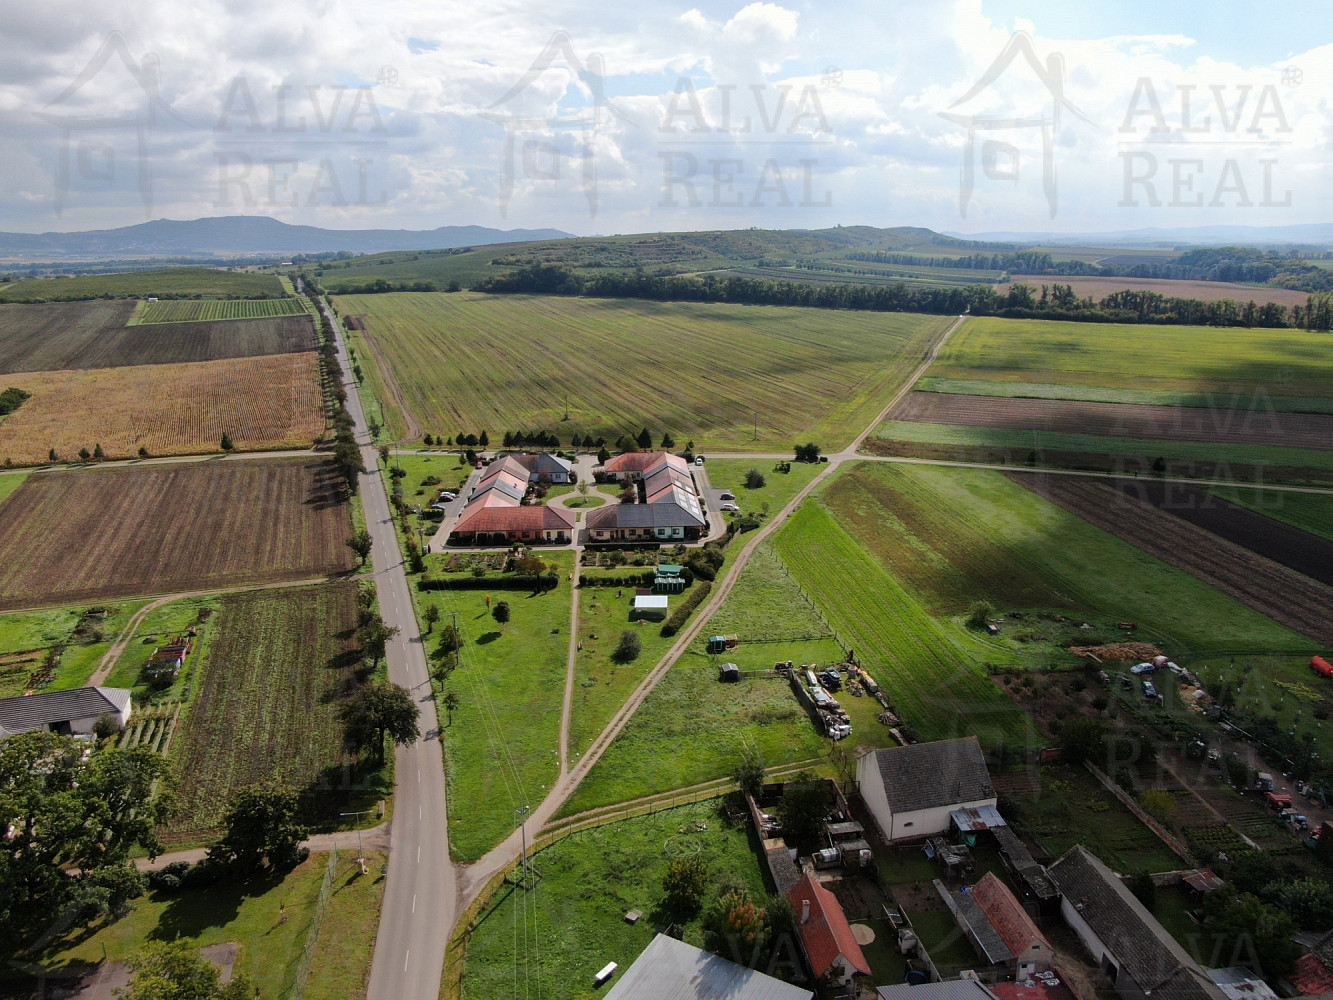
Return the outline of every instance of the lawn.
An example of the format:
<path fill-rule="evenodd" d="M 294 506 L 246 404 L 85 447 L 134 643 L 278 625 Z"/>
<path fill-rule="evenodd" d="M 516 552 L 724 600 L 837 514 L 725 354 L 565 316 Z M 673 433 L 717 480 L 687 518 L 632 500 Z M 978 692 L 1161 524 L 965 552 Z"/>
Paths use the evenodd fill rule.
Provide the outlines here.
<path fill-rule="evenodd" d="M 1229 488 L 1220 487 L 1209 490 L 1213 495 L 1230 502 L 1237 504 L 1321 537 L 1333 539 L 1333 495 L 1305 494 L 1286 491 L 1271 491 L 1237 487 Z"/>
<path fill-rule="evenodd" d="M 825 739 L 818 734 L 784 678 L 746 678 L 735 684 L 721 684 L 711 658 L 701 652 L 684 657 L 663 677 L 560 811 L 565 816 L 589 809 L 730 776 L 745 753 L 756 751 L 767 767 L 824 756 Z M 776 657 L 782 647 L 774 646 L 766 656 Z"/>
<path fill-rule="evenodd" d="M 449 454 L 396 454 L 390 456 L 389 468 L 401 467 L 407 475 L 402 480 L 404 491 L 404 497 L 410 504 L 424 505 L 433 500 L 440 490 L 445 489 L 456 492 L 465 481 L 472 470 L 460 461 L 460 456 Z M 439 484 L 427 485 L 422 481 L 429 477 L 434 477 L 440 480 Z"/>
<path fill-rule="evenodd" d="M 1333 756 L 1333 727 L 1314 716 L 1313 710 L 1333 708 L 1333 681 L 1318 676 L 1311 669 L 1309 656 L 1256 651 L 1252 654 L 1208 656 L 1190 663 L 1190 669 L 1199 676 L 1207 690 L 1217 694 L 1225 685 L 1234 692 L 1235 707 L 1257 718 L 1272 718 L 1281 730 L 1313 739 L 1325 761 Z M 1187 718 L 1198 719 L 1191 713 L 1187 713 Z"/>
<path fill-rule="evenodd" d="M 736 502 L 744 513 L 759 515 L 765 512 L 776 514 L 826 466 L 818 464 L 791 462 L 787 473 L 776 471 L 771 462 L 763 460 L 714 458 L 708 460 L 705 470 L 712 488 L 729 488 L 737 498 Z M 746 488 L 746 475 L 750 469 L 757 469 L 764 477 L 765 485 L 755 489 Z"/>
<path fill-rule="evenodd" d="M 625 595 L 617 598 L 618 587 L 584 587 L 579 589 L 580 611 L 579 639 L 583 648 L 578 652 L 573 698 L 570 739 L 570 761 L 571 767 L 607 724 L 629 695 L 677 639 L 661 637 L 659 624 L 654 622 L 635 623 L 628 618 L 636 585 L 631 583 L 620 591 Z M 642 651 L 635 661 L 621 665 L 612 656 L 623 633 L 630 629 L 641 639 Z M 682 594 L 669 596 L 673 607 L 686 598 L 697 584 Z"/>
<path fill-rule="evenodd" d="M 710 620 L 704 636 L 718 634 L 737 634 L 746 648 L 754 642 L 765 644 L 778 640 L 828 639 L 833 637 L 832 629 L 775 552 L 773 542 L 769 539 L 759 546 L 751 556 L 732 590 Z"/>
<path fill-rule="evenodd" d="M 265 1000 L 278 1000 L 291 994 L 327 867 L 327 854 L 315 854 L 284 879 L 264 876 L 243 884 L 228 882 L 204 889 L 170 896 L 152 892 L 131 904 L 130 913 L 108 924 L 95 926 L 90 933 L 59 941 L 41 957 L 44 964 L 119 962 L 133 955 L 149 940 L 184 940 L 200 947 L 231 942 L 241 945 L 234 968 L 252 980 Z M 383 892 L 383 879 L 359 876 L 353 852 L 342 851 L 338 863 L 310 967 L 305 996 L 322 1000 L 355 996 L 368 974 Z M 381 855 L 367 854 L 373 873 L 384 863 Z"/>
<path fill-rule="evenodd" d="M 672 857 L 698 856 L 708 866 L 714 885 L 723 877 L 746 884 L 761 906 L 767 892 L 747 824 L 733 826 L 718 812 L 716 800 L 674 808 L 575 833 L 534 856 L 533 864 L 541 879 L 529 894 L 505 884 L 487 906 L 467 944 L 462 993 L 466 1000 L 484 1000 L 509 994 L 516 987 L 526 994 L 560 1000 L 587 1000 L 600 994 L 592 988 L 593 975 L 610 960 L 626 968 L 668 920 L 663 917 L 661 880 Z M 681 937 L 690 944 L 702 944 L 698 918 L 685 922 Z M 623 917 L 630 909 L 642 910 L 643 918 L 631 926 Z"/>
<path fill-rule="evenodd" d="M 451 852 L 455 861 L 474 861 L 514 830 L 514 809 L 525 804 L 536 806 L 557 777 L 560 722 L 566 671 L 571 593 L 565 577 L 572 564 L 571 552 L 537 553 L 557 569 L 562 583 L 544 595 L 509 589 L 413 591 L 418 615 L 432 603 L 442 611 L 441 625 L 450 623 L 455 613 L 463 640 L 458 667 L 442 687 L 458 694 L 462 704 L 451 716 L 439 706 L 448 789 Z M 495 605 L 502 600 L 511 604 L 511 621 L 502 625 L 491 616 Z M 448 556 L 429 556 L 428 567 L 438 575 Z M 438 643 L 428 636 L 425 645 L 432 658 L 438 657 Z"/>
<path fill-rule="evenodd" d="M 27 473 L 10 474 L 0 475 L 0 505 L 21 486 L 27 477 Z"/>
<path fill-rule="evenodd" d="M 391 435 L 402 439 L 410 426 L 437 433 L 538 429 L 616 439 L 647 426 L 656 438 L 666 431 L 702 450 L 786 450 L 796 441 L 813 440 L 830 449 L 843 446 L 870 421 L 921 358 L 930 341 L 952 322 L 952 317 L 722 304 L 459 294 L 395 293 L 338 297 L 339 312 L 366 315 L 367 334 L 390 369 L 382 372 L 368 350 L 361 361 L 373 368 L 371 381 L 387 407 Z M 501 368 L 493 363 L 499 354 L 509 359 Z M 606 378 L 607 364 L 614 365 L 615 378 Z M 410 407 L 412 420 L 405 419 L 400 406 Z"/>
<path fill-rule="evenodd" d="M 927 374 L 933 377 L 1192 392 L 1241 393 L 1261 404 L 1268 397 L 1333 399 L 1333 384 L 1327 377 L 1327 334 L 1291 329 L 1219 329 L 1204 327 L 1036 321 L 982 317 L 968 320 L 950 339 Z"/>
<path fill-rule="evenodd" d="M 206 655 L 208 643 L 215 630 L 209 627 L 198 627 L 210 619 L 221 607 L 223 598 L 219 595 L 179 599 L 165 604 L 147 613 L 106 680 L 107 686 L 133 689 L 137 702 L 166 702 L 183 699 L 191 689 L 195 672 Z M 187 633 L 191 626 L 197 626 L 195 648 L 172 684 L 165 688 L 151 688 L 143 672 L 154 650 L 177 636 Z"/>
<path fill-rule="evenodd" d="M 245 592 L 224 596 L 218 613 L 201 626 L 209 642 L 200 678 L 192 680 L 193 696 L 187 695 L 183 730 L 173 744 L 173 762 L 179 785 L 176 814 L 168 826 L 171 838 L 179 843 L 206 840 L 219 823 L 234 794 L 249 784 L 275 777 L 301 792 L 307 821 L 332 824 L 349 800 L 373 801 L 383 795 L 382 776 L 344 747 L 344 727 L 338 716 L 339 704 L 356 690 L 360 654 L 350 637 L 357 620 L 356 583 L 344 582 L 279 590 Z"/>
<path fill-rule="evenodd" d="M 39 689 L 50 691 L 84 686 L 110 647 L 112 642 L 142 602 L 101 605 L 109 612 L 104 616 L 89 617 L 84 623 L 84 613 L 96 605 L 85 604 L 0 616 L 0 697 L 19 696 L 29 689 L 29 681 L 44 663 L 47 650 L 58 644 L 66 644 L 52 680 Z"/>

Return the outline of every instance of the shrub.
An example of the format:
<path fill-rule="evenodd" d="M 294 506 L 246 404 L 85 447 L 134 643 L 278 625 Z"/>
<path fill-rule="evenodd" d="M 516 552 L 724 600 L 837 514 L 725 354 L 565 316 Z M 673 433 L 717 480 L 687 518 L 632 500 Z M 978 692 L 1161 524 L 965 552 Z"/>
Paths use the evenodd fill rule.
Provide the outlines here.
<path fill-rule="evenodd" d="M 752 468 L 746 472 L 745 483 L 746 488 L 751 490 L 762 488 L 766 485 L 765 477 L 759 470 Z"/>
<path fill-rule="evenodd" d="M 967 623 L 969 627 L 980 629 L 986 627 L 990 620 L 995 614 L 995 608 L 990 602 L 982 600 L 974 603 L 970 608 Z"/>
<path fill-rule="evenodd" d="M 667 621 L 661 626 L 660 635 L 664 637 L 669 637 L 675 635 L 687 620 L 692 612 L 705 600 L 712 588 L 712 584 L 708 582 L 701 583 L 679 603 Z"/>
<path fill-rule="evenodd" d="M 557 573 L 546 573 L 534 576 L 523 575 L 468 577 L 445 579 L 419 579 L 417 583 L 418 589 L 423 591 L 432 590 L 467 589 L 526 590 L 534 592 L 542 592 L 552 590 L 558 585 L 559 577 Z"/>
<path fill-rule="evenodd" d="M 736 522 L 737 530 L 742 533 L 758 529 L 760 526 L 760 521 L 755 517 L 748 515 L 739 518 Z"/>
<path fill-rule="evenodd" d="M 636 660 L 642 651 L 642 643 L 640 637 L 636 631 L 627 629 L 623 632 L 618 645 L 612 654 L 612 658 L 615 662 L 625 664 Z"/>

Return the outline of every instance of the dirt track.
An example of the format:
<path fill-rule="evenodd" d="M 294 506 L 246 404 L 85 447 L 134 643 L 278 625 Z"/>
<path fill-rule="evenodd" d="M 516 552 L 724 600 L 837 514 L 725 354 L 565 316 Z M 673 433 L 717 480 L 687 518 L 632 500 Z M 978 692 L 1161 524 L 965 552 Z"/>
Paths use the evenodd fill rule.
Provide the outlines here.
<path fill-rule="evenodd" d="M 1122 437 L 1328 449 L 1333 448 L 1333 415 L 1277 412 L 1245 395 L 1234 399 L 1228 394 L 1218 394 L 1214 407 L 1170 406 L 912 392 L 892 414 L 892 420 Z"/>
<path fill-rule="evenodd" d="M 1119 491 L 1114 484 L 1108 482 L 1007 473 L 1009 478 L 1089 522 L 1201 580 L 1279 622 L 1322 643 L 1333 645 L 1333 623 L 1327 610 L 1333 605 L 1333 587 L 1322 584 L 1175 515 Z"/>

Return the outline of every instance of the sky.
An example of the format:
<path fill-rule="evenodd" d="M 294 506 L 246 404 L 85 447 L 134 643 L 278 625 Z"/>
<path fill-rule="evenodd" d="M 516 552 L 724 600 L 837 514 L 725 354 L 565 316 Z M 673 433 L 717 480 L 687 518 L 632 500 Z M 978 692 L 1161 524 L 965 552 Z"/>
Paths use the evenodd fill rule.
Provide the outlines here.
<path fill-rule="evenodd" d="M 1333 23 L 1322 4 L 1297 0 L 1258 13 L 1253 3 L 955 0 L 817 3 L 812 0 L 670 0 L 649 5 L 499 0 L 490 4 L 261 0 L 101 0 L 10 5 L 0 48 L 0 230 L 34 232 L 113 228 L 158 219 L 250 214 L 330 228 L 551 227 L 582 235 L 700 229 L 915 225 L 952 232 L 1099 232 L 1142 228 L 1327 222 L 1333 140 Z"/>

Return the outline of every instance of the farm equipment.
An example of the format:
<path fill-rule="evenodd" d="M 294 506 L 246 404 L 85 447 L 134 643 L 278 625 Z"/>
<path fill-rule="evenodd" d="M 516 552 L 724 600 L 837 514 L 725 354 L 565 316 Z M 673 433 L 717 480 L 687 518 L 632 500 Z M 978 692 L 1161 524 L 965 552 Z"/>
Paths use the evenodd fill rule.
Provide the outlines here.
<path fill-rule="evenodd" d="M 711 653 L 720 653 L 734 648 L 739 644 L 738 635 L 716 635 L 709 638 L 707 650 Z"/>
<path fill-rule="evenodd" d="M 1255 788 L 1259 791 L 1272 792 L 1275 786 L 1271 773 L 1265 772 L 1260 772 L 1256 775 Z"/>
<path fill-rule="evenodd" d="M 1270 791 L 1265 793 L 1265 802 L 1267 806 L 1275 811 L 1280 812 L 1291 809 L 1292 803 L 1292 797 L 1287 794 L 1281 794 Z"/>
<path fill-rule="evenodd" d="M 1322 657 L 1316 655 L 1311 658 L 1310 664 L 1313 671 L 1320 676 L 1327 678 L 1333 678 L 1333 665 Z"/>

